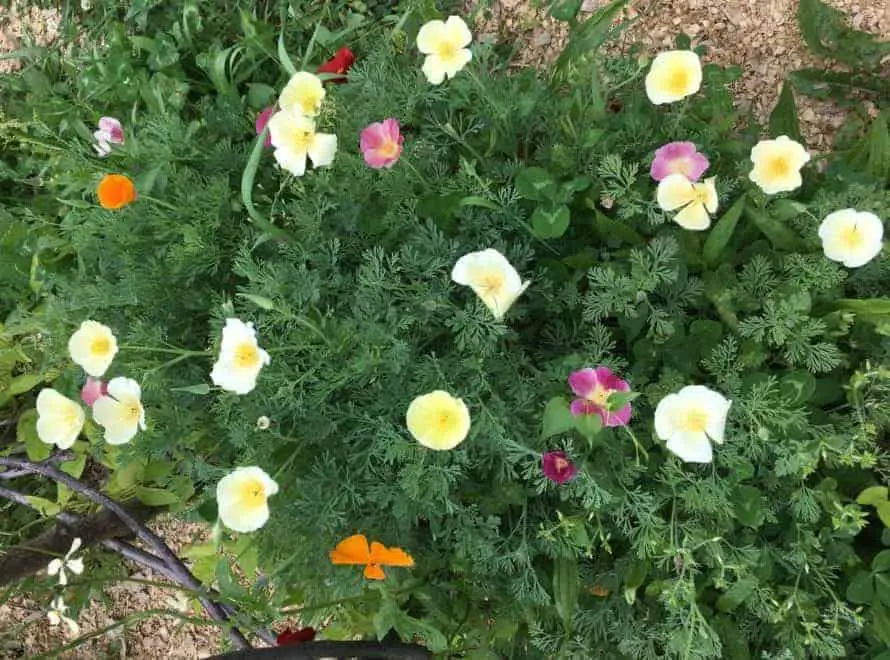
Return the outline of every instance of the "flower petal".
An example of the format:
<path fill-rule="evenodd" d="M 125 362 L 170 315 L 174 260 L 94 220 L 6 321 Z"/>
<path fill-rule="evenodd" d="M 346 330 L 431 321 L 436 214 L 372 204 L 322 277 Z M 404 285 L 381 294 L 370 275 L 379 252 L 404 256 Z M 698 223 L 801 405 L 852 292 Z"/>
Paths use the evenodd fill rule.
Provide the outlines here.
<path fill-rule="evenodd" d="M 713 455 L 711 444 L 705 433 L 683 432 L 679 432 L 674 435 L 667 441 L 666 445 L 667 449 L 676 455 L 685 462 L 700 463 L 712 463 Z"/>
<path fill-rule="evenodd" d="M 599 383 L 599 374 L 597 369 L 589 368 L 586 368 L 573 372 L 569 376 L 568 383 L 574 394 L 580 397 L 587 397 L 593 393 Z"/>
<path fill-rule="evenodd" d="M 673 220 L 684 229 L 698 231 L 707 229 L 711 223 L 710 217 L 704 205 L 698 202 L 689 204 L 674 216 Z"/>
<path fill-rule="evenodd" d="M 371 554 L 367 538 L 361 534 L 356 534 L 345 539 L 339 543 L 329 554 L 330 560 L 333 564 L 340 565 L 364 565 L 369 563 L 371 559 Z"/>
<path fill-rule="evenodd" d="M 337 149 L 337 136 L 330 134 L 316 133 L 308 151 L 309 156 L 315 168 L 328 166 L 333 162 Z"/>
<path fill-rule="evenodd" d="M 695 191 L 692 183 L 688 178 L 681 174 L 671 174 L 661 180 L 658 186 L 656 194 L 656 198 L 660 208 L 666 211 L 672 211 L 689 204 L 695 200 Z"/>

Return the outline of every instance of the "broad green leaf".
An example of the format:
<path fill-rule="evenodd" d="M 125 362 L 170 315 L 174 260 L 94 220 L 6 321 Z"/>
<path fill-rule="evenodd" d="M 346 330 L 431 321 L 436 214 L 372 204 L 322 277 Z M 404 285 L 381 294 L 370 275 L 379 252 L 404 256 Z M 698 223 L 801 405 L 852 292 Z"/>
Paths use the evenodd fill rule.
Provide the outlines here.
<path fill-rule="evenodd" d="M 275 306 L 272 300 L 263 296 L 247 293 L 236 293 L 236 296 L 243 298 L 253 303 L 262 309 L 267 310 L 272 310 Z"/>
<path fill-rule="evenodd" d="M 873 73 L 860 72 L 835 71 L 824 69 L 807 68 L 789 72 L 789 79 L 797 91 L 808 96 L 819 99 L 829 99 L 848 96 L 854 93 L 862 91 L 885 97 L 890 95 L 890 83 Z"/>
<path fill-rule="evenodd" d="M 721 217 L 709 233 L 703 248 L 702 255 L 705 264 L 713 266 L 719 263 L 724 252 L 731 239 L 732 235 L 745 207 L 746 196 L 742 195 Z"/>
<path fill-rule="evenodd" d="M 877 506 L 879 503 L 888 501 L 888 486 L 876 486 L 878 485 L 866 488 L 856 497 L 856 502 L 863 505 Z"/>
<path fill-rule="evenodd" d="M 205 395 L 209 394 L 211 389 L 209 384 L 203 383 L 190 386 L 179 387 L 175 388 L 170 388 L 170 391 L 184 392 L 199 395 Z"/>
<path fill-rule="evenodd" d="M 57 503 L 41 497 L 33 496 L 25 496 L 29 503 L 43 515 L 47 517 L 51 517 L 56 515 L 61 511 L 61 507 Z"/>
<path fill-rule="evenodd" d="M 883 572 L 873 574 L 876 597 L 886 606 L 890 606 L 890 574 Z"/>
<path fill-rule="evenodd" d="M 890 571 L 890 550 L 884 550 L 875 555 L 872 561 L 871 566 L 872 571 L 877 572 L 886 572 Z"/>
<path fill-rule="evenodd" d="M 640 396 L 639 392 L 629 391 L 631 392 L 614 392 L 608 397 L 607 404 L 607 411 L 614 412 L 623 408 L 626 404 L 631 402 Z"/>
<path fill-rule="evenodd" d="M 716 605 L 719 610 L 723 612 L 730 612 L 734 610 L 752 595 L 758 583 L 758 579 L 751 577 L 747 577 L 740 579 L 718 598 Z"/>
<path fill-rule="evenodd" d="M 569 408 L 569 404 L 565 398 L 561 397 L 554 397 L 546 404 L 544 412 L 541 438 L 545 439 L 561 433 L 564 433 L 574 428 L 574 419 Z"/>
<path fill-rule="evenodd" d="M 269 85 L 262 83 L 248 83 L 248 92 L 247 96 L 249 106 L 255 109 L 260 110 L 273 104 L 278 91 Z"/>
<path fill-rule="evenodd" d="M 874 587 L 872 575 L 865 571 L 859 571 L 850 582 L 846 591 L 846 598 L 851 602 L 859 604 L 870 603 L 874 596 Z"/>
<path fill-rule="evenodd" d="M 17 423 L 16 432 L 16 439 L 25 446 L 28 458 L 32 461 L 41 461 L 47 459 L 51 454 L 53 445 L 47 444 L 41 441 L 37 433 L 36 425 L 38 416 L 36 409 L 29 409 L 20 415 Z"/>
<path fill-rule="evenodd" d="M 595 209 L 595 213 L 594 224 L 598 234 L 604 240 L 614 240 L 623 241 L 635 245 L 640 245 L 646 241 L 635 229 L 621 221 L 616 220 L 609 217 L 597 209 Z"/>
<path fill-rule="evenodd" d="M 816 389 L 816 380 L 814 376 L 806 371 L 793 371 L 784 376 L 780 382 L 780 392 L 782 396 L 789 405 L 794 406 L 807 402 L 812 396 Z"/>
<path fill-rule="evenodd" d="M 868 33 L 852 28 L 845 13 L 831 6 L 822 0 L 800 0 L 798 7 L 798 22 L 804 39 L 812 52 L 820 56 L 842 62 L 857 70 L 869 67 L 877 67 L 885 56 L 890 54 L 890 43 L 880 41 Z"/>
<path fill-rule="evenodd" d="M 62 463 L 58 466 L 62 471 L 77 479 L 80 478 L 85 468 L 86 462 L 86 454 L 82 453 L 77 455 L 76 455 L 74 459 Z"/>
<path fill-rule="evenodd" d="M 540 206 L 536 207 L 531 217 L 531 225 L 534 231 L 535 235 L 541 238 L 557 238 L 562 236 L 568 228 L 570 221 L 570 212 L 568 206 L 562 205 L 555 207 L 548 207 Z"/>
<path fill-rule="evenodd" d="M 547 170 L 539 167 L 529 167 L 521 170 L 516 174 L 515 185 L 518 194 L 522 197 L 526 199 L 538 201 L 549 201 L 553 199 L 557 192 L 557 185 L 555 180 Z"/>
<path fill-rule="evenodd" d="M 752 486 L 741 485 L 736 487 L 733 496 L 733 501 L 734 511 L 737 519 L 743 524 L 750 527 L 758 527 L 763 523 L 765 516 L 762 506 L 760 490 Z"/>
<path fill-rule="evenodd" d="M 865 172 L 881 181 L 890 181 L 890 111 L 884 110 L 872 122 L 868 132 L 851 150 L 847 159 L 854 168 Z"/>
<path fill-rule="evenodd" d="M 872 605 L 872 626 L 875 632 L 886 645 L 890 647 L 890 614 L 880 601 L 875 601 Z"/>
<path fill-rule="evenodd" d="M 550 10 L 550 16 L 557 20 L 569 22 L 575 19 L 583 4 L 583 0 L 556 0 L 551 3 Z"/>
<path fill-rule="evenodd" d="M 260 161 L 265 149 L 264 145 L 269 129 L 267 125 L 262 133 L 255 138 L 254 144 L 242 175 L 241 184 L 241 197 L 246 211 L 258 228 L 267 233 L 270 237 L 291 242 L 295 242 L 290 233 L 274 225 L 270 220 L 258 212 L 253 201 L 253 184 Z"/>
<path fill-rule="evenodd" d="M 571 631 L 572 618 L 575 612 L 580 588 L 580 577 L 577 559 L 560 557 L 554 560 L 553 577 L 553 591 L 556 608 L 563 622 L 564 627 L 567 632 Z"/>
<path fill-rule="evenodd" d="M 149 506 L 166 506 L 176 504 L 180 502 L 180 498 L 176 494 L 164 489 L 151 487 L 140 486 L 136 486 L 134 491 L 137 498 L 140 502 Z"/>
<path fill-rule="evenodd" d="M 803 250 L 803 244 L 801 238 L 792 230 L 780 221 L 768 215 L 760 210 L 746 207 L 745 213 L 772 244 L 776 249 L 793 252 Z"/>
<path fill-rule="evenodd" d="M 808 209 L 807 206 L 799 202 L 786 198 L 782 198 L 774 201 L 768 208 L 769 215 L 782 222 L 795 218 Z"/>
<path fill-rule="evenodd" d="M 785 135 L 800 143 L 804 143 L 799 124 L 798 113 L 790 83 L 785 80 L 778 100 L 769 118 L 770 135 L 774 138 Z"/>
<path fill-rule="evenodd" d="M 44 381 L 43 375 L 38 373 L 23 374 L 14 377 L 6 389 L 6 394 L 10 396 L 15 396 L 29 391 Z"/>
<path fill-rule="evenodd" d="M 574 426 L 577 431 L 588 440 L 591 440 L 597 436 L 603 428 L 602 419 L 599 414 L 583 414 L 573 418 Z"/>
<path fill-rule="evenodd" d="M 890 316 L 890 298 L 866 298 L 862 299 L 838 299 L 832 306 L 832 308 L 850 311 L 856 314 L 860 314 L 866 316 Z"/>
<path fill-rule="evenodd" d="M 635 600 L 636 596 L 636 590 L 644 583 L 649 571 L 649 564 L 643 560 L 634 560 L 624 578 L 624 596 L 627 603 L 632 605 Z"/>

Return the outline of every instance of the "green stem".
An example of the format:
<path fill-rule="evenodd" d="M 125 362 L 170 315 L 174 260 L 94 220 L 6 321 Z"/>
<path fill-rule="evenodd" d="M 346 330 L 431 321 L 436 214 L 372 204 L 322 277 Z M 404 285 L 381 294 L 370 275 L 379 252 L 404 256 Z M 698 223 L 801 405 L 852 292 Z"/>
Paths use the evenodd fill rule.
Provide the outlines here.
<path fill-rule="evenodd" d="M 417 168 L 411 161 L 406 158 L 402 158 L 399 160 L 414 173 L 421 182 L 426 188 L 431 188 L 433 187 L 429 181 L 420 172 Z"/>
<path fill-rule="evenodd" d="M 637 466 L 641 465 L 640 464 L 639 456 L 641 452 L 648 463 L 649 457 L 647 452 L 641 445 L 628 425 L 624 425 L 623 427 L 633 442 L 635 447 L 636 461 Z"/>
<path fill-rule="evenodd" d="M 165 201 L 152 197 L 145 195 L 139 195 L 139 199 L 148 201 L 173 211 L 179 212 L 182 209 L 174 205 Z"/>
<path fill-rule="evenodd" d="M 212 355 L 210 351 L 199 351 L 186 349 L 174 348 L 152 347 L 136 345 L 122 345 L 118 347 L 122 350 L 135 350 L 147 352 L 152 352 L 179 355 L 184 357 L 193 356 L 208 356 Z"/>

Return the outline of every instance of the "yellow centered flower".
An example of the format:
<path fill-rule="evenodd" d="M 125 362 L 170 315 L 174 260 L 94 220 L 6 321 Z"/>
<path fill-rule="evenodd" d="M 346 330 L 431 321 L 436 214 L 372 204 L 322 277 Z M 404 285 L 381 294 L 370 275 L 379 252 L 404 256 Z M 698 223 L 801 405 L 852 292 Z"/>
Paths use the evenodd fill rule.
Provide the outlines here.
<path fill-rule="evenodd" d="M 679 392 L 667 395 L 658 403 L 655 413 L 655 432 L 659 438 L 666 441 L 666 448 L 685 462 L 710 463 L 713 457 L 711 443 L 722 444 L 724 440 L 725 423 L 732 402 L 720 394 L 706 387 L 696 385 L 683 387 Z"/>
<path fill-rule="evenodd" d="M 453 397 L 445 391 L 437 390 L 414 399 L 410 405 L 406 414 L 406 423 L 411 435 L 422 445 L 433 450 L 447 450 L 456 447 L 466 438 L 470 428 L 470 417 L 468 409 L 462 400 Z"/>
<path fill-rule="evenodd" d="M 700 183 L 693 183 L 684 174 L 670 174 L 660 181 L 657 190 L 657 202 L 663 210 L 668 211 L 681 210 L 672 218 L 677 224 L 686 229 L 699 231 L 707 229 L 711 223 L 710 215 L 716 212 L 718 208 L 718 198 L 714 177 L 709 178 Z"/>
<path fill-rule="evenodd" d="M 265 471 L 255 466 L 239 467 L 221 479 L 217 486 L 217 498 L 220 522 L 227 527 L 237 532 L 246 533 L 254 531 L 262 527 L 269 518 L 268 498 L 278 492 L 278 485 Z"/>
<path fill-rule="evenodd" d="M 853 209 L 843 209 L 829 214 L 822 222 L 818 230 L 825 256 L 829 259 L 842 263 L 846 266 L 852 268 L 863 266 L 881 253 L 884 229 L 881 219 L 869 212 L 859 212 Z"/>
<path fill-rule="evenodd" d="M 38 394 L 36 405 L 38 417 L 36 428 L 39 439 L 44 443 L 54 445 L 61 449 L 68 449 L 73 445 L 80 433 L 85 421 L 85 413 L 80 405 L 51 388 L 45 388 Z"/>
<path fill-rule="evenodd" d="M 141 403 L 141 388 L 136 381 L 128 378 L 118 377 L 110 380 L 107 388 L 108 394 L 100 397 L 93 403 L 93 416 L 95 421 L 103 427 L 105 431 L 104 436 L 107 443 L 114 445 L 128 443 L 140 429 L 145 431 L 146 427 L 144 408 Z"/>
<path fill-rule="evenodd" d="M 274 114 L 267 123 L 272 144 L 275 149 L 274 155 L 277 162 L 282 168 L 296 176 L 301 176 L 305 173 L 307 158 L 311 160 L 314 168 L 332 165 L 337 148 L 337 136 L 328 134 L 317 133 L 315 129 L 315 121 L 295 110 L 283 110 Z"/>
<path fill-rule="evenodd" d="M 435 85 L 441 84 L 445 79 L 453 77 L 471 61 L 472 54 L 468 47 L 472 40 L 472 34 L 464 21 L 456 16 L 450 16 L 447 21 L 433 20 L 423 25 L 417 35 L 417 45 L 420 52 L 426 55 L 422 70 L 429 82 Z"/>
<path fill-rule="evenodd" d="M 69 353 L 73 361 L 84 369 L 87 374 L 95 378 L 101 377 L 107 370 L 114 358 L 118 350 L 117 341 L 110 328 L 96 321 L 88 320 L 83 322 L 75 333 L 70 337 L 68 344 Z"/>
<path fill-rule="evenodd" d="M 676 50 L 661 53 L 655 57 L 645 80 L 645 85 L 648 98 L 654 104 L 658 105 L 676 102 L 697 92 L 700 88 L 702 80 L 702 71 L 700 59 L 697 54 L 690 50 Z"/>
<path fill-rule="evenodd" d="M 470 253 L 460 258 L 453 268 L 451 276 L 454 282 L 471 288 L 497 319 L 502 319 L 511 306 L 529 285 L 529 281 L 523 282 L 517 271 L 501 253 L 493 249 L 487 249 L 482 251 Z"/>
<path fill-rule="evenodd" d="M 764 140 L 760 142 L 752 149 L 750 157 L 753 164 L 752 170 L 749 174 L 749 179 L 757 185 L 768 195 L 795 190 L 802 185 L 801 168 L 811 159 L 804 146 L 784 135 L 772 140 Z"/>
<path fill-rule="evenodd" d="M 307 72 L 297 72 L 289 81 L 281 93 L 279 99 L 279 105 L 282 110 L 295 112 L 308 117 L 313 117 L 317 115 L 326 93 L 322 81 L 314 74 Z"/>
<path fill-rule="evenodd" d="M 223 329 L 219 356 L 213 367 L 210 375 L 213 383 L 226 390 L 239 394 L 247 394 L 255 388 L 258 376 L 263 366 L 270 363 L 270 355 L 258 346 L 255 329 L 251 323 L 245 323 L 235 318 L 228 318 Z"/>

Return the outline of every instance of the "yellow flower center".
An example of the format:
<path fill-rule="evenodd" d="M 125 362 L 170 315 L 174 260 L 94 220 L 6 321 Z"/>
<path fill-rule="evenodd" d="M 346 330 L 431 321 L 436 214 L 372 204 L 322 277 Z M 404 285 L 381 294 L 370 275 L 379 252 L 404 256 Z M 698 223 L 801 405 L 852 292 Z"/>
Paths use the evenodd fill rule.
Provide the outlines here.
<path fill-rule="evenodd" d="M 234 360 L 236 367 L 244 369 L 252 369 L 257 367 L 261 364 L 261 359 L 257 348 L 252 342 L 243 342 L 234 350 Z"/>
<path fill-rule="evenodd" d="M 502 273 L 498 272 L 489 272 L 484 275 L 481 278 L 478 286 L 490 295 L 496 295 L 503 287 L 505 283 L 505 279 Z"/>
<path fill-rule="evenodd" d="M 311 145 L 314 137 L 314 131 L 304 130 L 302 131 L 295 131 L 292 138 L 293 145 L 297 150 L 307 151 Z"/>
<path fill-rule="evenodd" d="M 457 421 L 451 411 L 442 410 L 439 414 L 437 421 L 437 427 L 440 432 L 445 433 L 453 429 Z"/>
<path fill-rule="evenodd" d="M 708 196 L 708 190 L 703 186 L 694 186 L 692 199 L 693 203 L 696 203 L 704 205 L 707 204 Z"/>
<path fill-rule="evenodd" d="M 554 461 L 554 465 L 559 472 L 565 469 L 569 466 L 569 462 L 565 459 L 561 457 L 556 457 Z"/>
<path fill-rule="evenodd" d="M 77 427 L 79 423 L 78 408 L 71 407 L 62 414 L 61 418 L 62 422 L 67 428 L 72 429 Z"/>
<path fill-rule="evenodd" d="M 378 149 L 379 154 L 385 158 L 394 158 L 398 154 L 399 146 L 396 141 L 389 139 L 383 142 Z"/>
<path fill-rule="evenodd" d="M 699 433 L 704 432 L 708 419 L 707 413 L 699 409 L 692 409 L 685 413 L 679 424 L 681 430 L 688 432 Z"/>
<path fill-rule="evenodd" d="M 458 45 L 452 42 L 444 41 L 439 44 L 437 51 L 437 55 L 445 64 L 452 62 L 457 59 L 459 51 L 461 50 Z"/>
<path fill-rule="evenodd" d="M 111 342 L 109 338 L 103 336 L 101 337 L 97 337 L 92 340 L 90 344 L 90 351 L 92 355 L 99 357 L 106 356 L 111 350 Z"/>
<path fill-rule="evenodd" d="M 243 506 L 251 508 L 260 506 L 264 503 L 266 498 L 265 491 L 263 484 L 259 479 L 247 479 L 238 486 L 238 498 Z"/>
<path fill-rule="evenodd" d="M 864 237 L 855 224 L 843 228 L 839 234 L 839 238 L 844 247 L 850 250 L 855 250 L 861 248 L 864 243 Z"/>
<path fill-rule="evenodd" d="M 673 174 L 679 173 L 689 177 L 692 169 L 692 161 L 688 158 L 684 157 L 675 159 L 669 163 L 668 171 Z"/>
<path fill-rule="evenodd" d="M 322 97 L 317 91 L 307 91 L 309 92 L 304 92 L 302 97 L 299 101 L 299 104 L 304 114 L 308 116 L 314 115 L 317 111 L 317 109 L 321 101 Z"/>
<path fill-rule="evenodd" d="M 781 179 L 786 177 L 791 173 L 792 169 L 790 164 L 787 158 L 783 156 L 778 156 L 770 159 L 766 165 L 766 172 L 769 177 L 773 179 Z"/>
<path fill-rule="evenodd" d="M 608 389 L 597 386 L 592 393 L 588 395 L 587 399 L 593 403 L 600 407 L 605 407 L 609 397 L 613 391 Z"/>
<path fill-rule="evenodd" d="M 690 84 L 690 76 L 688 71 L 683 67 L 675 67 L 669 74 L 667 78 L 667 89 L 672 93 L 678 95 L 686 94 Z"/>
<path fill-rule="evenodd" d="M 141 404 L 135 401 L 131 401 L 124 404 L 124 418 L 129 422 L 136 422 L 141 418 L 142 408 Z"/>

